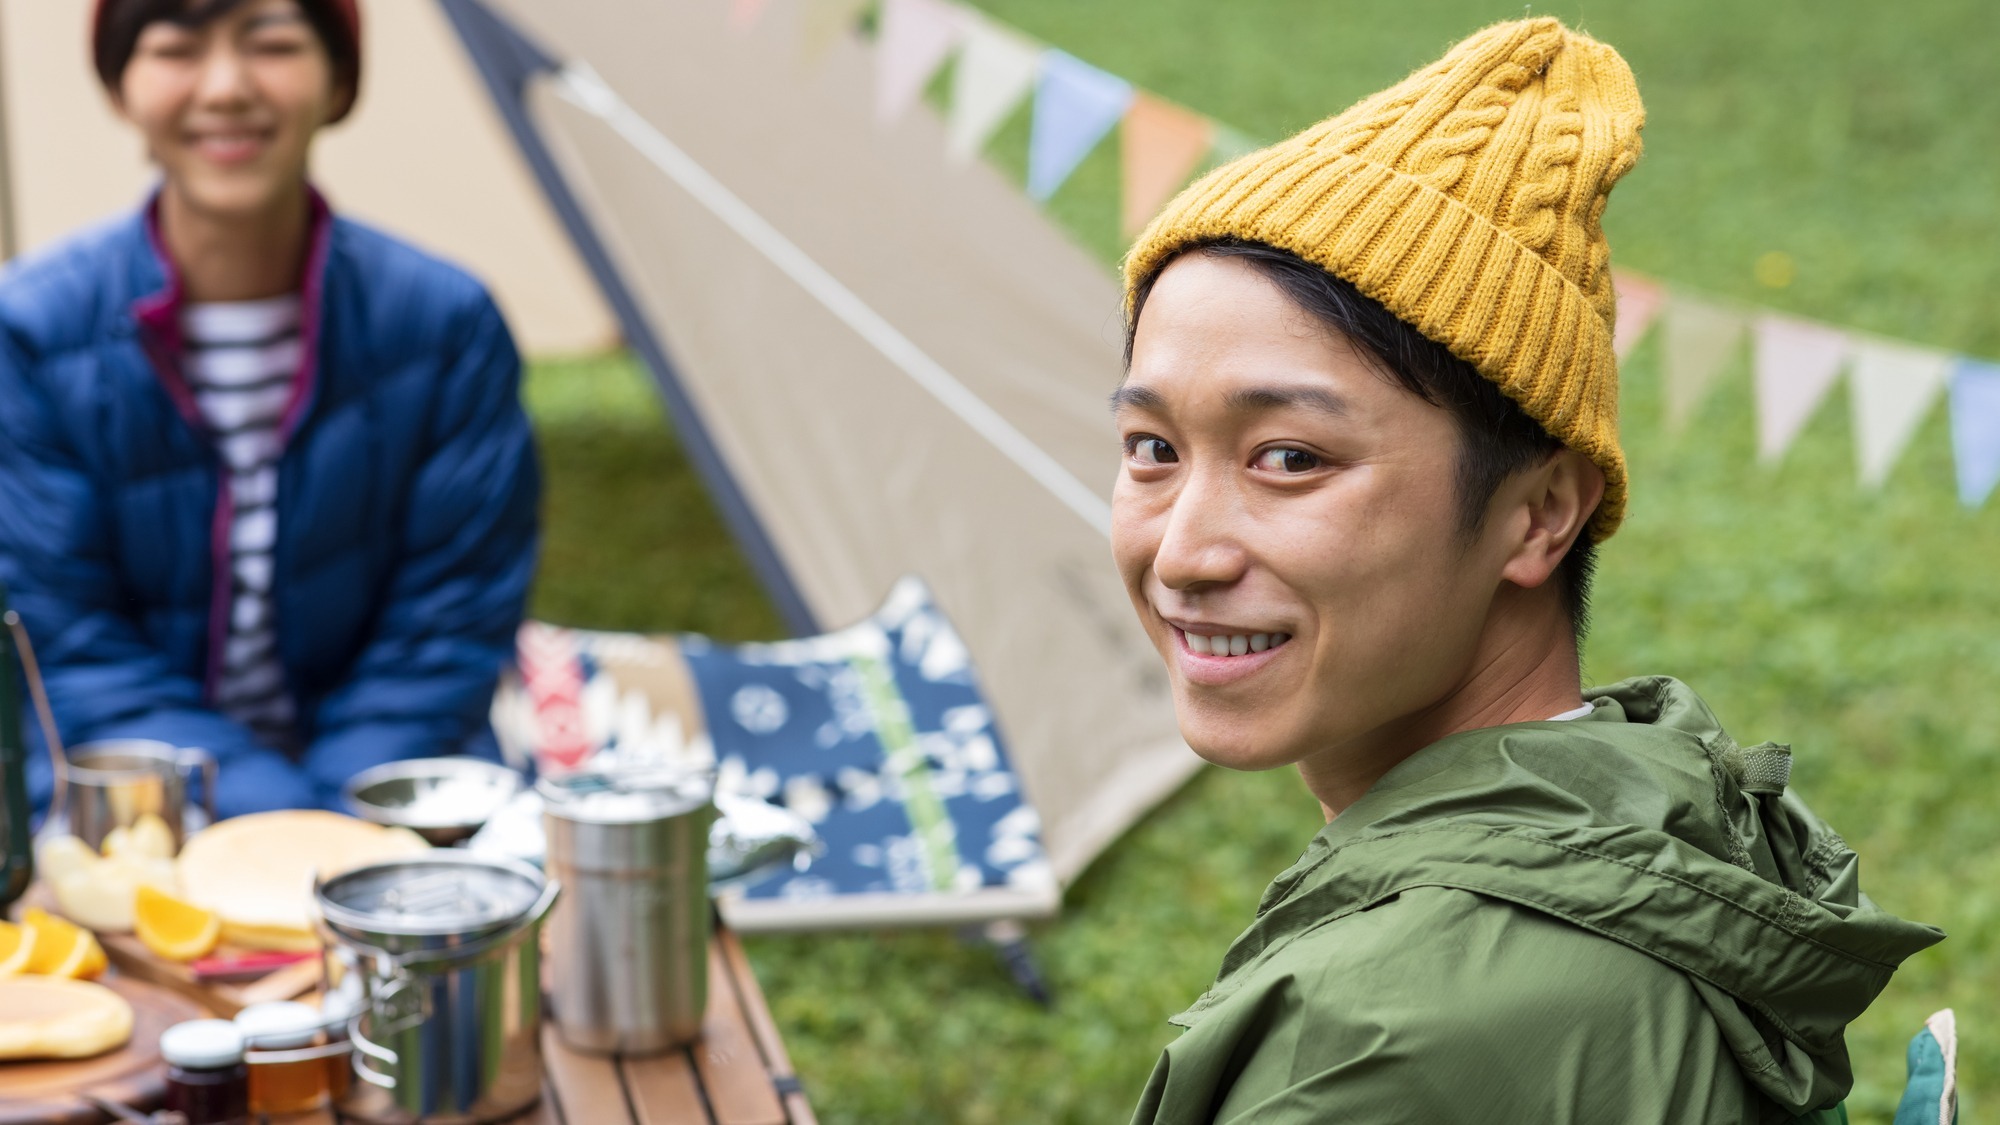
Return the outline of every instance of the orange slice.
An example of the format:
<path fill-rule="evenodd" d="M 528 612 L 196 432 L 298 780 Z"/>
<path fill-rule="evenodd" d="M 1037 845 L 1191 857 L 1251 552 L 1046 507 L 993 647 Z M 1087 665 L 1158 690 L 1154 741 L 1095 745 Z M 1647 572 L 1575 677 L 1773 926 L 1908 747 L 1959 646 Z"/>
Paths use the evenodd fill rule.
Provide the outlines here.
<path fill-rule="evenodd" d="M 32 956 L 35 944 L 33 931 L 29 928 L 0 920 L 0 980 L 15 975 L 25 970 Z"/>
<path fill-rule="evenodd" d="M 218 915 L 147 885 L 141 885 L 137 891 L 134 916 L 134 932 L 147 948 L 166 959 L 181 962 L 193 961 L 212 952 L 221 941 L 222 923 Z"/>
<path fill-rule="evenodd" d="M 106 969 L 105 954 L 91 933 L 65 920 L 52 916 L 42 909 L 30 907 L 24 914 L 25 927 L 33 932 L 33 944 L 24 970 L 28 973 L 77 979 L 95 977 Z"/>

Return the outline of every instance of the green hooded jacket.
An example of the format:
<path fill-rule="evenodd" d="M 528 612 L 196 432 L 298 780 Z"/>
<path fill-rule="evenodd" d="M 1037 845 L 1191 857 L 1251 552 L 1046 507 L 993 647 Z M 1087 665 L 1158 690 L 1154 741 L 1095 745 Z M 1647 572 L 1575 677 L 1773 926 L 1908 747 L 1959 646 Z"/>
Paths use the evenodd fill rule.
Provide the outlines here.
<path fill-rule="evenodd" d="M 1881 911 L 1858 888 L 1856 854 L 1795 797 L 1784 793 L 1791 758 L 1785 746 L 1739 747 L 1695 694 L 1674 679 L 1653 676 L 1588 691 L 1592 713 L 1571 722 L 1539 722 L 1462 732 L 1414 753 L 1323 829 L 1264 895 L 1256 919 L 1228 951 L 1215 985 L 1174 1022 L 1188 1029 L 1160 1057 L 1134 1117 L 1135 1125 L 1223 1122 L 1622 1125 L 1845 1120 L 1837 1106 L 1852 1084 L 1843 1030 L 1884 988 L 1898 963 L 1944 935 Z"/>

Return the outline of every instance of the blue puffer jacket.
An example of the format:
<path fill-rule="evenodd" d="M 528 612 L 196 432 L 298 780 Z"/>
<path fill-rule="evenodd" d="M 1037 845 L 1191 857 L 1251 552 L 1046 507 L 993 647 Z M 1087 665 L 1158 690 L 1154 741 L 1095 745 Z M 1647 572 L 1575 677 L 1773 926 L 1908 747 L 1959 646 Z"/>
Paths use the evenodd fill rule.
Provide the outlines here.
<path fill-rule="evenodd" d="M 210 706 L 229 603 L 226 478 L 178 369 L 179 286 L 153 231 L 150 206 L 11 265 L 0 277 L 0 578 L 37 646 L 60 732 L 67 743 L 135 736 L 208 749 L 221 761 L 217 803 L 223 816 L 271 808 L 329 806 L 352 773 L 387 760 L 456 752 L 482 735 L 498 670 L 509 657 L 535 564 L 539 478 L 529 426 L 518 399 L 520 360 L 496 307 L 476 280 L 374 230 L 331 216 L 319 202 L 303 294 L 305 355 L 285 422 L 272 587 L 280 658 L 297 708 L 302 754 L 267 749 Z M 45 755 L 31 756 L 31 788 L 40 807 L 51 790 Z"/>

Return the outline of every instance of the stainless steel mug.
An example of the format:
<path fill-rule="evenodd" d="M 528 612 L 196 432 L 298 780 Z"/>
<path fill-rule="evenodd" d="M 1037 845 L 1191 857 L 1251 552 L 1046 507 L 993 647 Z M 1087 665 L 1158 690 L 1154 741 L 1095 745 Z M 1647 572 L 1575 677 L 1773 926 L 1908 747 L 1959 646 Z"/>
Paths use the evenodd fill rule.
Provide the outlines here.
<path fill-rule="evenodd" d="M 641 1055 L 669 1051 L 693 1042 L 700 1034 L 707 993 L 707 942 L 711 920 L 705 860 L 713 814 L 711 775 L 677 770 L 611 770 L 546 777 L 537 785 L 545 803 L 548 871 L 566 885 L 565 900 L 550 920 L 551 1017 L 562 1040 L 579 1051 Z"/>
<path fill-rule="evenodd" d="M 341 956 L 362 981 L 362 1010 L 348 1026 L 357 1081 L 338 1100 L 341 1117 L 389 1125 L 466 1125 L 510 1119 L 538 1101 L 542 1080 L 540 930 L 559 893 L 559 885 L 523 863 L 440 849 L 427 854 L 364 866 L 324 881 L 315 888 L 315 905 Z"/>
<path fill-rule="evenodd" d="M 70 832 L 92 847 L 100 849 L 106 836 L 115 828 L 128 827 L 148 812 L 161 817 L 173 835 L 176 854 L 185 838 L 188 783 L 197 772 L 201 775 L 203 807 L 207 824 L 215 820 L 216 761 L 205 749 L 179 748 L 163 742 L 132 739 L 93 742 L 70 748 L 63 769 Z"/>

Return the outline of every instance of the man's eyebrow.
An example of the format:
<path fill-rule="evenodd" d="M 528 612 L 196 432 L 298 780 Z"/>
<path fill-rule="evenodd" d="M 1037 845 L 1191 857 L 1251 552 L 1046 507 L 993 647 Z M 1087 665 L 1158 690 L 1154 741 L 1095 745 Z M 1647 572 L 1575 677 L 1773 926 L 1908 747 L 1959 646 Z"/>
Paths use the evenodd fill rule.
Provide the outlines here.
<path fill-rule="evenodd" d="M 1125 410 L 1132 409 L 1162 413 L 1167 409 L 1164 397 L 1150 388 L 1128 384 L 1122 385 L 1109 396 L 1109 404 L 1113 413 Z"/>
<path fill-rule="evenodd" d="M 1252 387 L 1231 391 L 1225 398 L 1225 405 L 1235 412 L 1261 412 L 1286 408 L 1302 408 L 1338 417 L 1346 417 L 1352 412 L 1347 400 L 1330 391 L 1315 387 Z"/>

